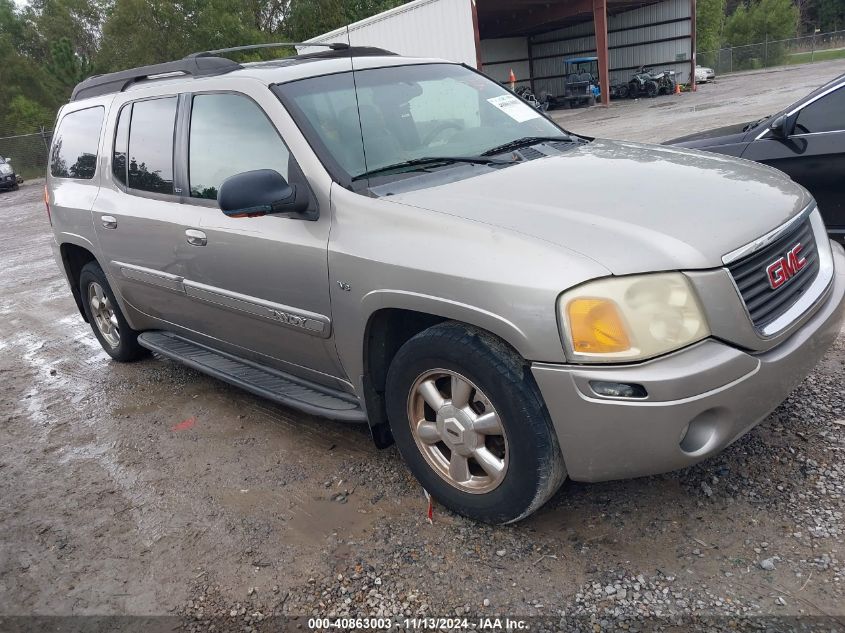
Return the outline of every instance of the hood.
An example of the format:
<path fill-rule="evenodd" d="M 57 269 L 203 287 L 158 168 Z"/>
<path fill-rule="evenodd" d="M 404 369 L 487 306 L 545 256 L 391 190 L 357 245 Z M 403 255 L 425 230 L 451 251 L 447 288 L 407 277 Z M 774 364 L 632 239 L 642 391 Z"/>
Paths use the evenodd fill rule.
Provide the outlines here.
<path fill-rule="evenodd" d="M 664 145 L 680 145 L 690 147 L 703 147 L 742 142 L 748 130 L 746 127 L 749 123 L 745 122 L 717 128 L 676 138 L 665 142 Z"/>
<path fill-rule="evenodd" d="M 558 156 L 549 156 L 453 182 L 391 195 L 390 201 L 461 217 L 518 232 L 587 256 L 616 274 L 682 269 L 703 269 L 722 266 L 721 256 L 765 234 L 802 210 L 812 198 L 781 172 L 753 162 L 679 148 L 597 140 Z"/>

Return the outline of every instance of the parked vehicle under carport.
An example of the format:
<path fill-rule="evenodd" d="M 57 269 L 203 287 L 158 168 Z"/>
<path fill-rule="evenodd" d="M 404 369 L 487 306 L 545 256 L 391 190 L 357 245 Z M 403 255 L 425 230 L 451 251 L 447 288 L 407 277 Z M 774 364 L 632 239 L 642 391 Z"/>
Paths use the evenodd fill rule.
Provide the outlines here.
<path fill-rule="evenodd" d="M 809 190 L 817 201 L 830 235 L 839 241 L 845 242 L 845 186 L 841 183 L 845 170 L 845 73 L 777 114 L 752 122 L 723 127 L 670 140 L 666 144 L 698 149 L 740 157 L 769 165 L 783 171 Z"/>

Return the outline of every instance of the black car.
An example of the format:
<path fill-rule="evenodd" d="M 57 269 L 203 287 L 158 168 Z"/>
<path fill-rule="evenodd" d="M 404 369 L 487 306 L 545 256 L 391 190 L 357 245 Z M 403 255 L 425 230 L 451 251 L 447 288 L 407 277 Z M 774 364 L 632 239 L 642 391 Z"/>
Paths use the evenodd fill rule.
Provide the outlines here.
<path fill-rule="evenodd" d="M 841 75 L 779 113 L 753 122 L 724 127 L 667 141 L 666 145 L 676 145 L 736 156 L 770 165 L 786 173 L 809 190 L 816 199 L 831 236 L 840 241 L 845 241 L 845 75 Z"/>
<path fill-rule="evenodd" d="M 0 155 L 0 191 L 9 190 L 16 190 L 18 187 L 19 180 L 8 158 L 4 158 Z"/>

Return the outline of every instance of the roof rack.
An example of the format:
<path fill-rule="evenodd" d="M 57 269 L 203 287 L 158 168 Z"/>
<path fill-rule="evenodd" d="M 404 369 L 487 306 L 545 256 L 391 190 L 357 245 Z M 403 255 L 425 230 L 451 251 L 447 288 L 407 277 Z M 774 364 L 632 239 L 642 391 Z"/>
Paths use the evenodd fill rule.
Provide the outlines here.
<path fill-rule="evenodd" d="M 250 45 L 193 53 L 180 60 L 145 66 L 102 75 L 95 75 L 86 79 L 75 86 L 70 100 L 75 101 L 97 96 L 124 91 L 132 84 L 143 80 L 171 75 L 190 75 L 194 77 L 207 77 L 220 75 L 244 68 L 241 64 L 227 58 L 217 56 L 217 54 L 286 46 L 311 46 L 326 47 L 333 51 L 348 51 L 350 45 L 342 43 L 323 44 L 309 43 L 270 43 Z"/>

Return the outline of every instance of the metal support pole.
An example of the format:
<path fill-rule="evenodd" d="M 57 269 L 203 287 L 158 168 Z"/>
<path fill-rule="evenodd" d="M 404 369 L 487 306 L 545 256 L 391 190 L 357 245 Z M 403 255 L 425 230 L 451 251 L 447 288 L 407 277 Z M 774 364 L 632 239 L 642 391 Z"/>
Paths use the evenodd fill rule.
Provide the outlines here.
<path fill-rule="evenodd" d="M 603 106 L 610 106 L 609 58 L 608 45 L 607 20 L 607 0 L 593 0 L 593 6 L 594 26 L 599 72 L 599 81 L 601 92 L 601 102 Z"/>
<path fill-rule="evenodd" d="M 697 86 L 695 78 L 695 74 L 697 63 L 697 56 L 696 52 L 697 46 L 697 24 L 696 13 L 697 11 L 696 0 L 690 0 L 690 47 L 691 51 L 690 60 L 690 84 L 692 93 L 697 91 Z"/>

